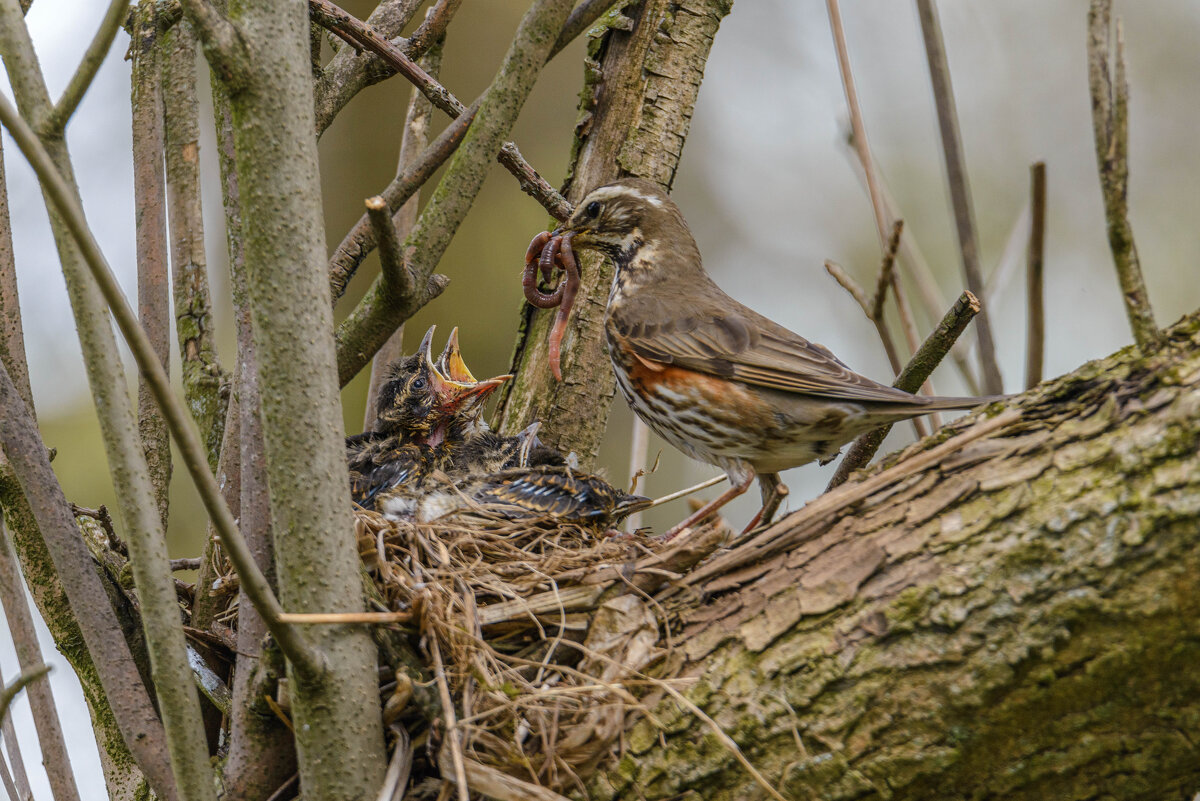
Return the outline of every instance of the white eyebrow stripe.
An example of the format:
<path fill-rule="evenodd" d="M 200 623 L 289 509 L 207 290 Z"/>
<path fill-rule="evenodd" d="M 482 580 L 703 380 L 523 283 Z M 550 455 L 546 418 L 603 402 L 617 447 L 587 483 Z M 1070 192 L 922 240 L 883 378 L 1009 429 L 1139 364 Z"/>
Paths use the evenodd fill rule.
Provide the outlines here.
<path fill-rule="evenodd" d="M 662 208 L 663 205 L 661 199 L 643 192 L 635 188 L 626 186 L 618 186 L 614 187 L 607 187 L 593 193 L 591 197 L 597 200 L 609 200 L 624 197 L 628 197 L 641 200 L 657 208 Z"/>

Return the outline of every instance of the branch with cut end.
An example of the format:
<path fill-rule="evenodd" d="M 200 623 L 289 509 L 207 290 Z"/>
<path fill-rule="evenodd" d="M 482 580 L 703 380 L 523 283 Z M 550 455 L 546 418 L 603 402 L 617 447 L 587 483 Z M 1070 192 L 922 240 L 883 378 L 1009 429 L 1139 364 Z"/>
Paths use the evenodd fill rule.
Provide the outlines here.
<path fill-rule="evenodd" d="M 434 106 L 453 117 L 461 116 L 467 108 L 448 90 L 429 75 L 397 46 L 374 31 L 372 27 L 354 17 L 327 0 L 310 0 L 310 12 L 313 19 L 355 46 L 363 48 L 377 54 L 417 87 Z M 555 219 L 566 220 L 571 211 L 571 205 L 529 165 L 512 142 L 505 142 L 499 149 L 498 161 L 517 178 L 522 189 L 542 205 Z M 539 62 L 544 65 L 548 55 Z"/>
<path fill-rule="evenodd" d="M 478 102 L 452 122 L 421 154 L 412 165 L 405 169 L 377 196 L 385 202 L 391 213 L 395 213 L 433 174 L 458 148 L 478 109 Z M 335 303 L 340 299 L 358 267 L 378 242 L 376 230 L 365 213 L 343 238 L 331 258 L 329 268 L 331 295 Z"/>
<path fill-rule="evenodd" d="M 234 519 L 207 464 L 205 451 L 182 406 L 172 392 L 167 374 L 155 356 L 152 345 L 123 294 L 86 221 L 84 214 L 45 149 L 8 100 L 0 96 L 0 118 L 34 169 L 47 196 L 64 220 L 134 356 L 139 369 L 146 378 L 189 472 L 246 591 L 263 615 L 272 634 L 298 670 L 311 677 L 324 672 L 325 658 L 293 628 L 279 622 L 282 607 L 239 533 Z"/>
<path fill-rule="evenodd" d="M 1127 314 L 1135 341 L 1144 352 L 1156 349 L 1161 340 L 1142 274 L 1128 215 L 1128 84 L 1125 72 L 1123 31 L 1120 19 L 1116 20 L 1116 43 L 1111 75 L 1109 41 L 1112 35 L 1111 0 L 1092 0 L 1088 17 L 1088 61 L 1095 145 L 1106 216 L 1108 236 Z"/>
<path fill-rule="evenodd" d="M 1031 200 L 1032 218 L 1027 251 L 1027 292 L 1028 314 L 1027 324 L 1026 389 L 1031 388 L 1042 381 L 1045 331 L 1043 285 L 1043 270 L 1046 211 L 1046 166 L 1044 162 L 1038 162 L 1031 166 Z"/>
<path fill-rule="evenodd" d="M 917 7 L 923 34 L 938 118 L 965 279 L 969 290 L 985 302 L 983 278 L 979 262 L 977 234 L 949 67 L 937 13 L 932 0 L 917 0 Z M 1002 379 L 995 353 L 994 342 L 987 313 L 982 308 L 976 326 L 985 392 L 997 395 L 1003 391 Z"/>
<path fill-rule="evenodd" d="M 980 303 L 971 292 L 965 291 L 935 329 L 927 338 L 893 384 L 896 388 L 915 393 L 950 350 L 969 322 L 980 310 Z M 843 483 L 853 471 L 868 464 L 892 427 L 887 425 L 862 435 L 853 443 L 828 485 L 827 491 Z"/>
<path fill-rule="evenodd" d="M 375 237 L 379 245 L 381 269 L 386 281 L 393 285 L 393 292 L 402 297 L 412 296 L 415 290 L 413 277 L 405 263 L 399 238 L 388 203 L 380 195 L 365 200 L 366 213 L 375 232 Z"/>

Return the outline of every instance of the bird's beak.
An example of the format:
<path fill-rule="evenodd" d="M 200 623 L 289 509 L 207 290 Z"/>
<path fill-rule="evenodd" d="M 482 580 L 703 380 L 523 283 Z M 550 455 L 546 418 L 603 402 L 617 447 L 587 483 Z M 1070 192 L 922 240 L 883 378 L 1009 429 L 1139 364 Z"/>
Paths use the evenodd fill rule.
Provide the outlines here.
<path fill-rule="evenodd" d="M 451 379 L 436 371 L 436 391 L 440 401 L 441 408 L 451 413 L 468 413 L 480 408 L 489 396 L 505 382 L 513 377 L 510 375 L 504 375 L 481 381 L 462 382 Z"/>
<path fill-rule="evenodd" d="M 431 348 L 433 336 L 437 325 L 431 325 L 425 334 L 419 346 L 418 350 L 427 366 L 431 368 L 435 367 L 432 357 Z"/>
<path fill-rule="evenodd" d="M 452 331 L 446 345 L 437 362 L 437 368 L 442 375 L 451 380 L 464 383 L 476 383 L 476 380 L 465 364 L 460 352 L 458 340 L 458 330 L 456 326 Z"/>
<path fill-rule="evenodd" d="M 453 329 L 446 346 L 436 362 L 431 357 L 431 345 L 434 328 L 432 326 L 422 341 L 420 351 L 430 370 L 434 384 L 433 388 L 440 407 L 444 412 L 451 414 L 470 412 L 481 406 L 491 394 L 513 376 L 504 375 L 482 381 L 476 380 L 462 358 L 458 343 L 457 328 Z"/>

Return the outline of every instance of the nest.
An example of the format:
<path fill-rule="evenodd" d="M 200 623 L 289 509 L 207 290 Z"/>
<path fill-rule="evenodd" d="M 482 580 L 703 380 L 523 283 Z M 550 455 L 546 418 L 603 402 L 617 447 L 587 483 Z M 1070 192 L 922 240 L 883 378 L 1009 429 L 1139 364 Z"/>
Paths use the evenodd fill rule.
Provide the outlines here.
<path fill-rule="evenodd" d="M 455 739 L 441 755 L 443 776 L 466 770 L 467 764 L 493 768 L 518 779 L 554 789 L 582 786 L 582 778 L 610 753 L 625 724 L 626 713 L 640 706 L 633 689 L 646 683 L 637 677 L 659 655 L 660 625 L 647 604 L 635 595 L 613 591 L 625 566 L 655 555 L 654 548 L 640 539 L 601 538 L 593 531 L 549 519 L 513 521 L 479 515 L 427 524 L 392 522 L 372 512 L 356 511 L 356 530 L 361 554 L 385 606 L 391 610 L 409 610 L 427 668 L 439 690 L 442 717 Z"/>
<path fill-rule="evenodd" d="M 385 722 L 413 738 L 414 798 L 422 776 L 456 780 L 495 798 L 552 798 L 555 792 L 583 788 L 587 776 L 615 751 L 629 715 L 645 712 L 639 698 L 664 681 L 643 672 L 666 653 L 665 619 L 647 593 L 711 553 L 730 533 L 716 521 L 669 545 L 642 537 L 609 537 L 589 528 L 549 518 L 510 520 L 481 508 L 428 523 L 392 521 L 374 512 L 355 508 L 355 533 L 364 568 L 364 589 L 375 611 L 399 613 L 404 622 L 371 627 L 380 649 L 381 693 Z M 220 611 L 214 615 L 216 635 L 232 645 L 237 624 L 237 578 L 218 546 L 211 567 Z"/>

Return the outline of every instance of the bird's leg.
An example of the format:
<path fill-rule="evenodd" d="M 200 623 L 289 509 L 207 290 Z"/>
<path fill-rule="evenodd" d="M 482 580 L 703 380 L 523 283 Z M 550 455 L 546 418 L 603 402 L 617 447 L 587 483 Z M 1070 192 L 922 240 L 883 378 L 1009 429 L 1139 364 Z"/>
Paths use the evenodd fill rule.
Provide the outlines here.
<path fill-rule="evenodd" d="M 759 512 L 752 519 L 743 532 L 743 536 L 760 525 L 769 525 L 782 501 L 790 492 L 788 488 L 780 479 L 778 473 L 765 473 L 759 475 L 759 480 L 763 505 Z"/>
<path fill-rule="evenodd" d="M 715 499 L 702 507 L 684 520 L 674 526 L 662 535 L 660 539 L 664 542 L 669 541 L 686 529 L 694 526 L 735 498 L 746 492 L 755 477 L 755 473 L 750 469 L 740 481 L 731 481 L 731 487 Z"/>

